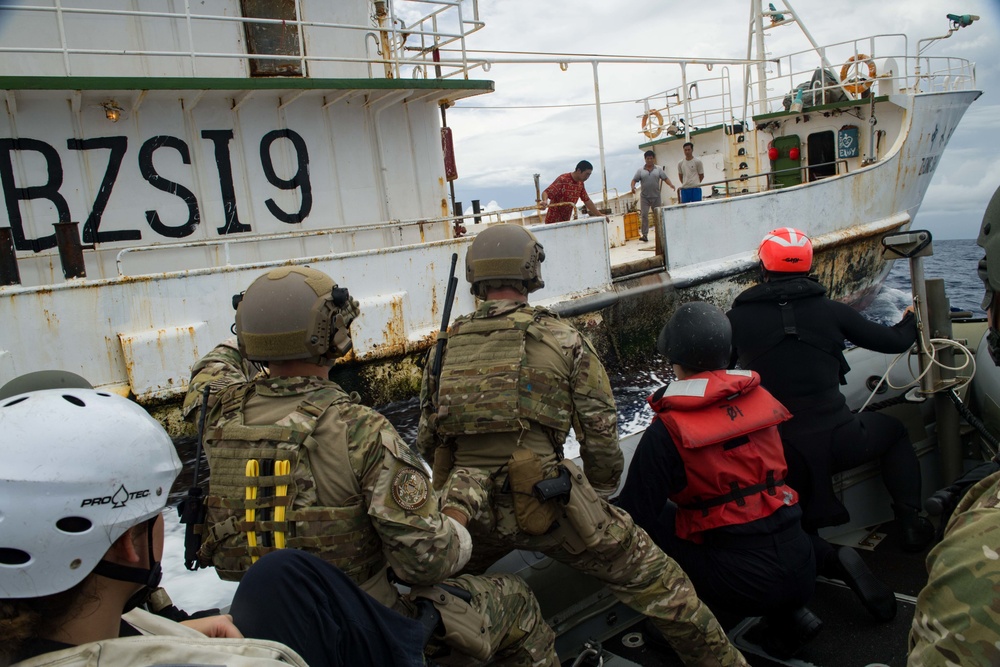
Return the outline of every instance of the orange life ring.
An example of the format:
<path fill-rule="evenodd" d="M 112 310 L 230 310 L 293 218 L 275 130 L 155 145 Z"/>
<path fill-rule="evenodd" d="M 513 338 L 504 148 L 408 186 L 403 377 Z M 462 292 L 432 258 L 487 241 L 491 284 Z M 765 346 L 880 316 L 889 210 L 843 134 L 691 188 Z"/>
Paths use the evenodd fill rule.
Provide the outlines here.
<path fill-rule="evenodd" d="M 651 110 L 644 115 L 642 121 L 642 131 L 647 137 L 652 139 L 658 137 L 661 133 L 663 129 L 663 118 L 659 111 L 655 110 Z"/>
<path fill-rule="evenodd" d="M 871 88 L 873 81 L 877 74 L 876 66 L 873 60 L 867 55 L 859 53 L 848 59 L 842 67 L 840 74 L 840 78 L 846 91 L 854 95 L 859 95 Z M 864 62 L 867 62 L 869 79 L 861 78 L 846 82 L 851 69 Z"/>

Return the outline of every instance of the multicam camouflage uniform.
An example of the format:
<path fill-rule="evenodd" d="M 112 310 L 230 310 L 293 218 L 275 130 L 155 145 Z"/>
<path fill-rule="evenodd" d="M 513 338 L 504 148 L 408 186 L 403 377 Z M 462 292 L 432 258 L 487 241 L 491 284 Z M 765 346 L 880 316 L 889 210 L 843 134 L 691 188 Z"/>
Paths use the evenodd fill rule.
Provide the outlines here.
<path fill-rule="evenodd" d="M 441 373 L 440 392 L 432 375 L 433 358 L 427 365 L 422 388 L 418 448 L 427 456 L 435 449 L 437 476 L 441 446 L 453 458 L 444 506 L 469 515 L 474 548 L 468 571 L 479 572 L 512 547 L 540 552 L 605 582 L 621 601 L 651 618 L 687 665 L 746 665 L 743 656 L 731 645 L 710 610 L 697 597 L 691 583 L 679 566 L 659 549 L 629 515 L 594 495 L 596 490 L 604 499 L 616 489 L 624 464 L 618 444 L 616 411 L 607 374 L 591 345 L 577 330 L 546 310 L 507 299 L 482 302 L 474 314 L 457 319 L 450 330 Z M 546 479 L 555 476 L 570 425 L 574 428 L 586 472 L 571 493 L 590 494 L 599 515 L 587 546 L 564 512 L 544 535 L 529 535 L 518 525 L 506 465 L 516 449 L 526 449 L 538 456 Z"/>
<path fill-rule="evenodd" d="M 416 599 L 427 598 L 441 611 L 446 633 L 444 642 L 456 650 L 448 658 L 434 657 L 439 664 L 482 664 L 492 656 L 496 665 L 555 665 L 554 634 L 541 618 L 536 599 L 521 579 L 508 575 L 450 577 L 459 559 L 460 541 L 454 524 L 441 513 L 421 460 L 379 413 L 361 405 L 333 382 L 315 377 L 260 377 L 249 383 L 250 368 L 230 341 L 217 347 L 194 367 L 186 403 L 188 419 L 194 419 L 206 384 L 213 390 L 205 426 L 205 443 L 211 471 L 206 534 L 202 552 L 224 578 L 238 579 L 250 565 L 250 556 L 272 551 L 274 533 L 284 528 L 288 546 L 310 551 L 340 567 L 378 601 L 411 617 L 417 615 Z M 241 474 L 249 457 L 261 461 L 258 502 L 245 500 L 247 478 Z M 263 469 L 265 461 L 289 460 L 292 473 L 283 478 Z M 433 584 L 442 582 L 473 594 L 470 606 Z M 414 587 L 406 598 L 386 578 L 389 566 L 398 577 Z M 286 504 L 262 496 L 287 483 Z M 286 505 L 286 522 L 274 521 L 273 508 Z M 249 548 L 247 531 L 253 531 L 260 546 Z M 257 510 L 255 521 L 244 521 L 247 507 Z"/>
<path fill-rule="evenodd" d="M 971 488 L 959 503 L 947 527 L 944 539 L 931 550 L 927 558 L 929 581 L 919 595 L 909 637 L 909 667 L 976 665 L 1000 665 L 1000 609 L 998 605 L 1000 585 L 1000 473 L 994 473 Z"/>

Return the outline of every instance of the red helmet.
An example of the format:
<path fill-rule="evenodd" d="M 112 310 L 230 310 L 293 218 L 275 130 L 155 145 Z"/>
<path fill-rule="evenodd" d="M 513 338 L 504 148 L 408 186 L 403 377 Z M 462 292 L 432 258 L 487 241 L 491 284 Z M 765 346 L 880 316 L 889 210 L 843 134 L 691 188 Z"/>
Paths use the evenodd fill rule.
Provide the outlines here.
<path fill-rule="evenodd" d="M 811 269 L 813 254 L 812 243 L 806 234 L 799 230 L 787 227 L 772 230 L 763 239 L 758 249 L 758 258 L 766 271 L 789 273 L 805 273 Z"/>

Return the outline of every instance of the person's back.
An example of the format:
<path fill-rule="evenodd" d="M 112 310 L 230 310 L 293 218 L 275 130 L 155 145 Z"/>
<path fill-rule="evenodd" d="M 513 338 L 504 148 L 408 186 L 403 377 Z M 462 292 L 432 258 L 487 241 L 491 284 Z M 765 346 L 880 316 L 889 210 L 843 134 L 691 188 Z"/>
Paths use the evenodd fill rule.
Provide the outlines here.
<path fill-rule="evenodd" d="M 760 373 L 762 384 L 789 408 L 794 417 L 780 428 L 789 470 L 789 482 L 800 494 L 804 526 L 813 537 L 820 574 L 846 579 L 872 614 L 881 621 L 894 617 L 896 606 L 891 589 L 876 581 L 853 549 L 836 549 L 817 536 L 818 529 L 849 521 L 849 513 L 834 491 L 831 476 L 873 460 L 880 460 L 883 480 L 893 501 L 893 511 L 903 527 L 904 549 L 918 552 L 933 538 L 933 528 L 920 513 L 920 467 L 902 422 L 882 413 L 852 413 L 838 387 L 849 370 L 844 354 L 845 338 L 859 345 L 882 352 L 902 352 L 912 345 L 916 336 L 915 320 L 908 314 L 893 328 L 870 322 L 848 306 L 828 299 L 822 286 L 809 275 L 814 255 L 810 238 L 800 230 L 779 227 L 765 236 L 757 250 L 763 282 L 738 295 L 728 316 L 732 324 L 735 356 L 741 366 Z"/>
<path fill-rule="evenodd" d="M 275 475 L 276 461 L 286 460 L 293 463 L 288 473 L 292 482 L 286 486 L 286 520 L 297 525 L 285 538 L 285 546 L 310 552 L 337 566 L 383 604 L 396 606 L 399 594 L 385 575 L 390 560 L 396 574 L 411 584 L 430 584 L 446 579 L 460 559 L 459 543 L 440 516 L 421 477 L 410 472 L 423 466 L 418 456 L 406 445 L 382 415 L 353 401 L 336 383 L 317 377 L 292 377 L 259 378 L 248 385 L 236 385 L 221 393 L 215 409 L 208 417 L 205 445 L 213 480 L 209 500 L 209 523 L 221 526 L 232 518 L 243 520 L 244 510 L 225 509 L 225 499 L 237 497 L 246 490 L 245 464 L 247 440 L 256 438 L 260 477 Z M 276 548 L 272 531 L 260 530 L 260 547 L 247 549 L 245 534 L 239 531 L 202 547 L 222 578 L 239 579 L 252 560 Z M 387 484 L 406 506 L 371 509 L 370 504 L 381 500 L 374 487 Z M 431 556 L 418 558 L 412 549 L 412 533 L 419 530 Z M 258 494 L 274 494 L 275 484 L 259 483 Z M 413 486 L 405 501 L 397 475 Z M 275 520 L 272 511 L 262 522 Z M 257 512 L 269 511 L 262 505 Z M 280 424 L 283 434 L 274 430 Z"/>
<path fill-rule="evenodd" d="M 868 349 L 890 353 L 903 351 L 912 344 L 915 336 L 915 324 L 912 316 L 907 316 L 894 327 L 886 327 L 869 321 L 847 305 L 829 299 L 823 286 L 812 276 L 796 272 L 791 274 L 773 273 L 767 281 L 750 288 L 738 296 L 728 315 L 733 325 L 735 347 L 740 366 L 758 372 L 769 391 L 793 411 L 833 403 L 836 408 L 843 400 L 840 394 L 841 378 L 847 371 L 843 354 L 845 339 Z"/>
<path fill-rule="evenodd" d="M 448 634 L 443 642 L 465 661 L 500 660 L 552 664 L 555 660 L 551 631 L 541 618 L 537 603 L 523 581 L 511 575 L 455 576 L 467 562 L 472 547 L 467 529 L 441 512 L 421 460 L 384 417 L 347 394 L 326 376 L 333 359 L 350 351 L 349 324 L 358 313 L 358 303 L 326 275 L 307 266 L 273 270 L 257 279 L 245 292 L 236 312 L 237 350 L 223 344 L 196 366 L 188 392 L 216 391 L 205 421 L 204 441 L 211 471 L 205 537 L 199 557 L 215 566 L 220 577 L 239 580 L 257 558 L 285 547 L 305 550 L 340 568 L 379 601 L 413 619 L 435 611 Z M 269 374 L 249 382 L 243 358 L 267 364 Z M 411 586 L 409 594 L 401 595 L 389 577 L 389 568 L 397 579 Z M 436 653 L 443 643 L 436 639 L 428 650 Z"/>
<path fill-rule="evenodd" d="M 790 655 L 819 631 L 822 623 L 804 607 L 815 587 L 815 563 L 811 542 L 801 527 L 796 491 L 787 484 L 785 459 L 776 427 L 791 416 L 760 384 L 760 377 L 750 371 L 726 371 L 731 352 L 731 327 L 722 311 L 708 303 L 694 302 L 680 306 L 661 331 L 656 347 L 672 364 L 677 379 L 648 397 L 655 416 L 636 448 L 618 502 L 690 576 L 700 596 L 728 626 L 747 616 L 767 616 L 769 649 L 776 654 Z"/>
<path fill-rule="evenodd" d="M 469 567 L 479 571 L 513 548 L 539 551 L 562 563 L 600 579 L 622 601 L 649 618 L 687 664 L 743 665 L 745 660 L 729 642 L 710 610 L 697 598 L 686 576 L 623 511 L 604 500 L 617 488 L 624 461 L 617 440 L 617 419 L 609 379 L 593 348 L 577 330 L 543 308 L 528 305 L 526 296 L 544 285 L 539 267 L 546 254 L 534 235 L 518 225 L 497 225 L 480 232 L 466 256 L 466 278 L 481 302 L 473 315 L 457 319 L 446 340 L 439 376 L 434 356 L 427 363 L 422 388 L 418 448 L 434 457 L 434 484 L 447 489 L 443 510 L 465 518 L 473 535 L 474 555 Z M 571 427 L 579 440 L 583 469 L 563 457 L 562 446 Z"/>

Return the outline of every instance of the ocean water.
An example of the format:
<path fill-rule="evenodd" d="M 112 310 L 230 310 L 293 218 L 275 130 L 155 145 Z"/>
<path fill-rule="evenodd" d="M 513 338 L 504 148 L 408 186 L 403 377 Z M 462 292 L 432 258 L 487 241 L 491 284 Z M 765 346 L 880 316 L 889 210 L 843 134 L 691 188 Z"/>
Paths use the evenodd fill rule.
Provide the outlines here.
<path fill-rule="evenodd" d="M 166 531 L 163 585 L 180 608 L 190 611 L 227 605 L 237 584 L 219 580 L 212 569 L 189 572 L 185 570 L 181 560 L 183 552 L 183 527 L 178 524 L 175 510 L 166 512 Z M 946 291 L 953 309 L 969 310 L 978 315 L 985 315 L 980 307 L 984 290 L 975 270 L 983 252 L 972 240 L 937 241 L 934 245 L 934 255 L 924 260 L 925 278 L 944 278 Z M 645 399 L 657 388 L 673 379 L 671 368 L 661 356 L 652 351 L 648 364 L 642 367 L 608 369 L 617 406 L 619 433 L 625 434 L 646 428 L 653 415 Z M 896 262 L 881 289 L 864 313 L 869 319 L 885 324 L 897 323 L 911 299 L 909 263 L 901 260 Z M 407 442 L 415 442 L 419 412 L 418 402 L 416 398 L 376 408 L 391 421 Z M 181 451 L 185 464 L 185 477 L 189 475 L 194 456 L 193 451 Z M 579 446 L 571 436 L 566 447 L 566 454 L 572 456 L 578 454 Z"/>

